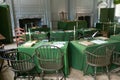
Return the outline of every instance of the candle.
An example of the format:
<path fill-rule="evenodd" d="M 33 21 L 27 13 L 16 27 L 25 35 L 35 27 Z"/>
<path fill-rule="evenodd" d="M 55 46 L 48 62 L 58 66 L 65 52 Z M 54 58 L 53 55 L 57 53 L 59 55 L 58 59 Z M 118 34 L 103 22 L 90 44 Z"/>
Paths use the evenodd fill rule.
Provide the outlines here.
<path fill-rule="evenodd" d="M 76 21 L 76 28 L 78 28 L 78 21 Z"/>
<path fill-rule="evenodd" d="M 115 36 L 116 28 L 116 24 L 114 24 L 114 34 Z"/>
<path fill-rule="evenodd" d="M 74 27 L 74 41 L 75 39 L 75 25 Z"/>
<path fill-rule="evenodd" d="M 103 25 L 103 32 L 104 30 L 104 23 Z"/>
<path fill-rule="evenodd" d="M 28 29 L 29 35 L 29 39 L 31 42 L 31 34 L 30 29 Z"/>
<path fill-rule="evenodd" d="M 50 31 L 52 31 L 52 22 L 50 22 Z"/>
<path fill-rule="evenodd" d="M 27 24 L 25 24 L 25 30 L 27 33 Z"/>

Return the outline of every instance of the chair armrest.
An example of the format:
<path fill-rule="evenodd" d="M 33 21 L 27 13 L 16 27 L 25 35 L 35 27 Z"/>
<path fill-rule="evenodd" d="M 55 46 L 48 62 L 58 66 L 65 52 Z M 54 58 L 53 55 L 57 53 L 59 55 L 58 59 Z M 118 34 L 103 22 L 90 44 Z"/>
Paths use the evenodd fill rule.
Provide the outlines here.
<path fill-rule="evenodd" d="M 100 58 L 104 57 L 105 57 L 105 56 L 94 54 L 88 51 L 85 51 L 86 54 L 93 57 L 102 57 Z"/>

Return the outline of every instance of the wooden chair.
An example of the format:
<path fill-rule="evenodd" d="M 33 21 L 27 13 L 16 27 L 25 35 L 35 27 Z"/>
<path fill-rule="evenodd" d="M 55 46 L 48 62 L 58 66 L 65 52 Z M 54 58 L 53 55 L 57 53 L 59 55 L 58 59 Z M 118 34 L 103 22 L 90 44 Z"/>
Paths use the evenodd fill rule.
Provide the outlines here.
<path fill-rule="evenodd" d="M 104 44 L 98 47 L 94 50 L 93 51 L 87 50 L 85 51 L 87 58 L 86 59 L 87 63 L 86 61 L 87 65 L 84 73 L 85 74 L 88 68 L 88 66 L 90 66 L 94 67 L 94 72 L 95 80 L 96 80 L 97 67 L 106 67 L 107 75 L 108 73 L 108 77 L 110 80 L 110 77 L 108 67 L 111 63 L 111 56 L 113 52 L 113 51 L 115 48 L 116 47 L 112 44 Z"/>
<path fill-rule="evenodd" d="M 114 50 L 113 55 L 112 63 L 118 66 L 120 66 L 120 52 L 116 51 L 115 52 Z M 119 73 L 120 71 L 120 67 L 118 67 L 114 69 L 110 72 Z"/>
<path fill-rule="evenodd" d="M 34 73 L 33 75 L 31 71 L 35 68 L 35 65 L 33 61 L 33 57 L 27 53 L 23 52 L 20 52 L 16 50 L 14 51 L 9 51 L 5 52 L 4 56 L 5 55 L 6 56 L 6 60 L 7 60 L 9 65 L 11 68 L 15 73 L 14 80 L 16 80 L 18 78 L 27 78 L 27 80 L 31 80 L 32 77 L 32 80 L 36 77 L 35 76 Z"/>
<path fill-rule="evenodd" d="M 21 28 L 15 28 L 15 35 L 17 46 L 22 44 L 26 41 L 25 30 Z"/>
<path fill-rule="evenodd" d="M 43 45 L 39 46 L 37 49 L 36 47 L 35 53 L 36 51 L 36 55 L 39 61 L 40 68 L 42 71 L 41 75 L 42 73 L 42 78 L 43 80 L 44 73 L 48 71 L 49 72 L 56 72 L 57 76 L 57 80 L 59 80 L 58 75 L 60 74 L 58 74 L 60 70 L 63 71 L 60 69 L 62 69 L 64 65 L 63 64 L 63 54 L 60 48 L 57 47 L 52 45 Z M 62 76 L 61 80 L 64 78 L 65 79 L 63 72 L 62 71 Z"/>
<path fill-rule="evenodd" d="M 16 50 L 17 49 L 5 49 L 1 48 L 0 51 L 0 72 L 2 72 L 8 69 L 10 67 L 8 65 L 10 64 L 6 64 L 4 65 L 5 60 L 9 59 L 7 58 L 9 57 L 4 54 L 7 52 L 8 52 Z"/>

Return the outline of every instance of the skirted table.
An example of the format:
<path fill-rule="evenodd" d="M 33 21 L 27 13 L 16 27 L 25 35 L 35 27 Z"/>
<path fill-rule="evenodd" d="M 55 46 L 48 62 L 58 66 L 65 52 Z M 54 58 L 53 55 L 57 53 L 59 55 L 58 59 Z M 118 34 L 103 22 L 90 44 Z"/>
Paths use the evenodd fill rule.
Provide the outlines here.
<path fill-rule="evenodd" d="M 116 40 L 120 41 L 120 34 L 116 34 L 118 35 L 112 35 L 111 34 L 110 39 L 115 40 Z"/>
<path fill-rule="evenodd" d="M 97 31 L 99 31 L 95 28 L 80 28 L 82 29 L 78 29 L 77 32 L 78 33 L 80 34 L 84 37 L 90 37 Z"/>
<path fill-rule="evenodd" d="M 55 38 L 56 41 L 69 41 L 71 37 L 74 37 L 74 31 L 72 30 L 68 30 L 64 31 L 52 31 L 50 32 L 50 36 L 51 38 Z M 77 31 L 76 30 L 75 35 L 77 35 Z"/>
<path fill-rule="evenodd" d="M 50 30 L 50 28 L 48 27 L 38 27 L 36 28 L 30 28 L 31 32 L 40 31 L 38 32 L 44 31 L 45 32 L 49 32 Z"/>
<path fill-rule="evenodd" d="M 35 32 L 31 32 L 31 33 L 29 38 L 29 34 L 26 34 L 26 41 L 29 41 L 30 39 L 31 36 L 31 40 L 38 40 L 47 39 L 48 35 L 47 37 L 48 32 L 37 32 L 39 33 Z"/>
<path fill-rule="evenodd" d="M 77 21 L 58 21 L 57 27 L 58 25 L 58 30 L 64 30 L 62 31 L 67 30 L 73 30 L 75 25 L 76 26 L 78 26 L 76 28 L 78 29 L 83 28 L 87 28 L 87 22 L 84 20 L 81 20 Z"/>
<path fill-rule="evenodd" d="M 86 67 L 86 63 L 87 65 L 86 60 L 86 53 L 85 55 L 84 50 L 89 49 L 92 51 L 97 47 L 101 45 L 102 44 L 95 44 L 87 46 L 80 44 L 81 41 L 71 41 L 69 44 L 69 62 L 71 63 L 69 63 L 71 67 L 79 70 L 84 71 Z M 108 42 L 104 44 L 112 43 L 116 45 L 116 50 L 120 50 L 120 42 L 115 40 L 108 40 Z M 94 72 L 94 71 L 93 67 L 89 67 L 86 74 L 93 74 Z M 115 68 L 117 66 L 113 65 L 111 66 L 112 68 L 111 69 Z M 101 70 L 100 68 L 99 70 Z"/>
<path fill-rule="evenodd" d="M 58 45 L 59 43 L 59 45 L 64 54 L 64 66 L 63 70 L 66 77 L 69 73 L 69 69 L 68 58 L 68 52 L 67 54 L 68 48 L 68 42 L 67 41 L 57 42 L 46 42 L 40 41 L 42 42 L 38 42 L 33 45 L 34 46 L 28 47 L 30 46 L 25 46 L 24 44 L 18 47 L 18 50 L 24 52 L 25 52 L 31 55 L 32 57 L 35 53 L 35 49 L 39 46 L 45 44 L 55 44 L 53 45 L 57 44 Z M 37 69 L 38 72 L 42 72 L 41 71 L 39 68 L 39 63 L 37 59 L 38 58 L 34 58 L 34 59 Z M 63 44 L 63 45 L 60 46 L 60 44 Z"/>

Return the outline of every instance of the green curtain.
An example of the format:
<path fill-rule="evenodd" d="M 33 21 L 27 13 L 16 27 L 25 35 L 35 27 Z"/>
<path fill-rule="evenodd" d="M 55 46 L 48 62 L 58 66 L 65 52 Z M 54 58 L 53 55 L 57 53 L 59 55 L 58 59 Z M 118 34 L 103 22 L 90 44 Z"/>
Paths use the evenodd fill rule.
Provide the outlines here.
<path fill-rule="evenodd" d="M 120 0 L 114 0 L 114 4 L 120 4 Z"/>

